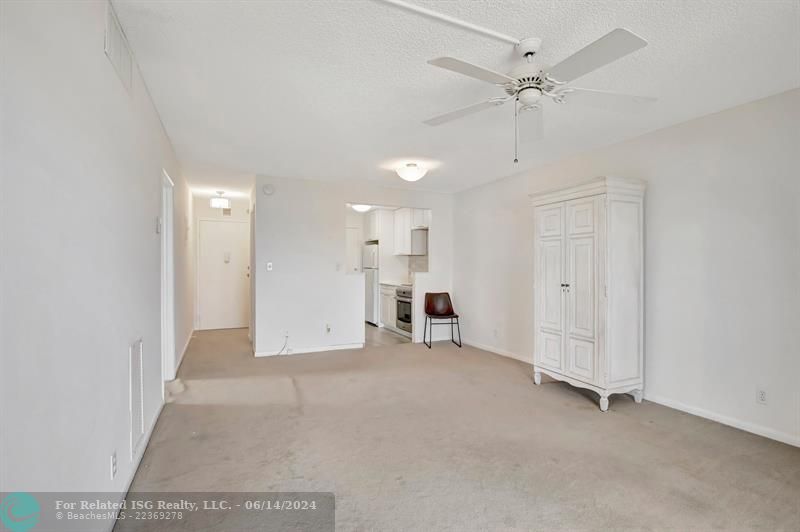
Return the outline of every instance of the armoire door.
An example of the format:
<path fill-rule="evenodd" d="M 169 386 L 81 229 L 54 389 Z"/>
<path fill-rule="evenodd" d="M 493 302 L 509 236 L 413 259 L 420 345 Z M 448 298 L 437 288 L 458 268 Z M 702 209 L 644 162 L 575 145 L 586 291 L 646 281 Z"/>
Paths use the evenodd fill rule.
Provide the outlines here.
<path fill-rule="evenodd" d="M 564 326 L 565 322 L 563 281 L 565 252 L 564 243 L 564 205 L 539 208 L 537 212 L 538 242 L 537 256 L 538 280 L 539 284 L 537 288 L 538 298 L 537 312 L 538 342 L 536 349 L 539 354 L 538 363 L 559 371 L 564 370 Z"/>
<path fill-rule="evenodd" d="M 595 381 L 597 370 L 595 316 L 596 318 L 596 252 L 595 225 L 596 197 L 567 202 L 566 208 L 567 228 L 566 243 L 566 316 L 566 372 L 571 376 L 589 382 Z"/>

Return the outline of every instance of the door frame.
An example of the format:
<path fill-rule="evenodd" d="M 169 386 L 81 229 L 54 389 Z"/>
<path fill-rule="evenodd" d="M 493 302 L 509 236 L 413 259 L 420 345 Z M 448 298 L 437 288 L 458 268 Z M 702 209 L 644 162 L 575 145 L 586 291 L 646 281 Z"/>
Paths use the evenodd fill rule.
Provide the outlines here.
<path fill-rule="evenodd" d="M 204 330 L 200 328 L 201 322 L 201 272 L 200 263 L 202 240 L 201 230 L 202 222 L 216 222 L 229 223 L 250 224 L 250 220 L 227 220 L 216 218 L 201 217 L 197 219 L 197 240 L 195 261 L 196 281 L 195 316 L 194 328 L 197 330 Z M 253 302 L 253 294 L 249 291 L 251 300 L 250 307 L 251 314 L 248 321 L 248 328 L 253 320 L 252 306 Z M 248 261 L 248 265 L 252 265 L 252 257 L 253 251 L 250 247 L 249 253 L 252 255 Z M 250 274 L 252 279 L 253 273 L 251 268 Z"/>
<path fill-rule="evenodd" d="M 166 171 L 162 168 L 161 192 L 161 218 L 160 222 L 161 244 L 161 342 L 162 363 L 161 367 L 162 381 L 174 380 L 176 375 L 175 358 L 175 306 L 174 302 L 175 286 L 174 253 L 174 183 Z M 162 399 L 164 394 L 162 385 Z"/>

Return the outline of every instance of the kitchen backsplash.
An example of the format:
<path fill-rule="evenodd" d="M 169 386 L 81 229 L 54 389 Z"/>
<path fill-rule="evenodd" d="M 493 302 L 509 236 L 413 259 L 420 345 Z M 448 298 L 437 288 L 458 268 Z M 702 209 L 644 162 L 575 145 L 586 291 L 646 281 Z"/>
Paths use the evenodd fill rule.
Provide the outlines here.
<path fill-rule="evenodd" d="M 409 260 L 408 264 L 409 268 L 409 274 L 416 272 L 428 272 L 428 255 L 421 255 L 419 256 L 409 256 Z"/>

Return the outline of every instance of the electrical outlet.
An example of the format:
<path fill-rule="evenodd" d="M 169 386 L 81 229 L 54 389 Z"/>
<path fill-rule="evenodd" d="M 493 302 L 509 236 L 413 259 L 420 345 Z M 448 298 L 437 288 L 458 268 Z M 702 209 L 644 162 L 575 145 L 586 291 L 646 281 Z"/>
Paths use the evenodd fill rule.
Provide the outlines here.
<path fill-rule="evenodd" d="M 117 472 L 117 454 L 115 450 L 111 455 L 110 458 L 110 479 L 113 480 L 115 479 Z"/>
<path fill-rule="evenodd" d="M 272 271 L 273 269 L 273 263 L 271 262 L 267 262 L 266 267 L 267 271 Z"/>
<path fill-rule="evenodd" d="M 758 389 L 756 395 L 756 402 L 759 404 L 766 405 L 767 403 L 767 392 L 764 390 L 762 390 Z"/>

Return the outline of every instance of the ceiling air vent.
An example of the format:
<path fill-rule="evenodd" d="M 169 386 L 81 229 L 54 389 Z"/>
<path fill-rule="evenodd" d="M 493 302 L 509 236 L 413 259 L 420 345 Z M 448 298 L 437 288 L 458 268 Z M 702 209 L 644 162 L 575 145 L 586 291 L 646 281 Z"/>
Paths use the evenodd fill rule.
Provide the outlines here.
<path fill-rule="evenodd" d="M 121 27 L 112 6 L 109 2 L 107 5 L 107 14 L 104 51 L 107 56 L 114 67 L 121 81 L 129 92 L 132 86 L 133 66 L 133 58 L 129 47 Z"/>

